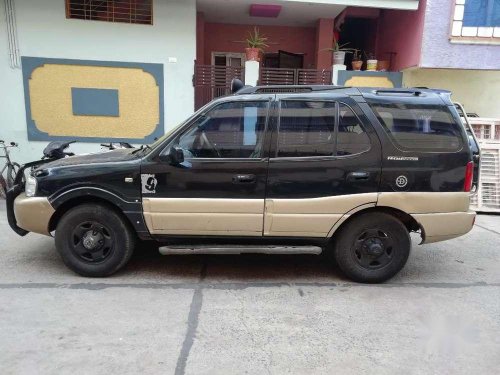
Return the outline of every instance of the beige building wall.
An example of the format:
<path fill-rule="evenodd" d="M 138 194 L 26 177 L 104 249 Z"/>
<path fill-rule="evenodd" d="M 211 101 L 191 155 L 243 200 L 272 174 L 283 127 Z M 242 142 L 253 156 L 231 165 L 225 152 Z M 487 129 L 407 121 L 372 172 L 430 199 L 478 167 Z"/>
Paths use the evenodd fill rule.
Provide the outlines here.
<path fill-rule="evenodd" d="M 485 117 L 500 118 L 500 70 L 472 70 L 450 69 L 437 69 L 414 68 L 403 70 L 403 86 L 408 87 L 423 86 L 431 88 L 438 88 L 452 91 L 452 100 L 457 101 L 463 104 L 467 112 L 475 112 L 481 117 Z"/>

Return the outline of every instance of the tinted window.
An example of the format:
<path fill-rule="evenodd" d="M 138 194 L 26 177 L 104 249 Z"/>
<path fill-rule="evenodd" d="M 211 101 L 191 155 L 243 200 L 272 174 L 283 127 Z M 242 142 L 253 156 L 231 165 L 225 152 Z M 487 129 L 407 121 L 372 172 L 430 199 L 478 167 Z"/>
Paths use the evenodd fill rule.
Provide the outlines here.
<path fill-rule="evenodd" d="M 370 100 L 368 102 L 374 111 L 379 120 L 389 133 L 391 137 L 401 148 L 410 150 L 435 151 L 458 151 L 462 145 L 462 134 L 460 129 L 460 125 L 455 122 L 446 106 L 434 105 L 426 105 L 395 103 L 386 103 Z"/>
<path fill-rule="evenodd" d="M 339 103 L 339 125 L 337 139 L 337 155 L 341 156 L 344 155 L 350 155 L 360 153 L 370 149 L 370 143 L 369 138 L 362 126 L 357 116 L 353 113 L 352 109 L 343 103 Z"/>
<path fill-rule="evenodd" d="M 178 146 L 183 149 L 185 158 L 260 158 L 266 121 L 268 102 L 233 102 L 222 104 L 211 110 L 197 119 L 191 129 L 182 135 L 178 141 Z"/>
<path fill-rule="evenodd" d="M 277 157 L 284 157 L 328 156 L 332 156 L 334 151 L 335 109 L 335 102 L 307 101 L 290 101 L 281 101 L 279 132 L 278 133 L 278 148 Z"/>

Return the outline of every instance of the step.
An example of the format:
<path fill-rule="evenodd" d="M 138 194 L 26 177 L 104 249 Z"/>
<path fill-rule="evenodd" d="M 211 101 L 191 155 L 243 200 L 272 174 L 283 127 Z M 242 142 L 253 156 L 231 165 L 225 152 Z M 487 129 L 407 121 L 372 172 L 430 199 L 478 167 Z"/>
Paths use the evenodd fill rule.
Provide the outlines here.
<path fill-rule="evenodd" d="M 318 246 L 259 246 L 251 245 L 247 246 L 237 245 L 172 245 L 168 246 L 163 246 L 158 249 L 161 255 L 178 255 L 201 254 L 243 254 L 247 253 L 260 254 L 312 254 L 317 255 L 322 252 L 322 248 Z"/>

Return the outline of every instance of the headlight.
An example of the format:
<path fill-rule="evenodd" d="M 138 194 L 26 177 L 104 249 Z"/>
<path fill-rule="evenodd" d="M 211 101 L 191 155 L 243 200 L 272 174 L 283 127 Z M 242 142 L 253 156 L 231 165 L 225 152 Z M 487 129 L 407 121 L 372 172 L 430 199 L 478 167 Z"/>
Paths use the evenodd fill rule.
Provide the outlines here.
<path fill-rule="evenodd" d="M 25 193 L 27 197 L 31 197 L 35 196 L 37 188 L 37 179 L 32 176 L 28 176 L 25 185 Z"/>

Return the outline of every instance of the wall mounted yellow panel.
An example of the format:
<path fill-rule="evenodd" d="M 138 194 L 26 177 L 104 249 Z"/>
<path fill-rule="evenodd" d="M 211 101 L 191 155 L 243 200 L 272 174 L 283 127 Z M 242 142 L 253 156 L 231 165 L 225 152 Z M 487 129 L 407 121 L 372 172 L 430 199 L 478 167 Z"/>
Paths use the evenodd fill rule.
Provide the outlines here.
<path fill-rule="evenodd" d="M 116 139 L 132 141 L 151 140 L 155 137 L 163 134 L 163 66 L 159 64 L 122 63 L 32 58 L 23 57 L 23 73 L 25 77 L 25 88 L 29 139 L 35 140 L 49 140 L 63 138 L 94 141 Z M 109 110 L 112 115 L 89 115 L 75 114 L 75 99 L 72 95 L 82 92 L 86 93 L 101 92 L 117 92 L 119 112 L 116 107 Z M 103 108 L 103 102 L 95 103 L 99 110 L 92 112 L 92 103 L 85 103 L 85 108 L 90 109 L 90 113 L 108 112 Z"/>

